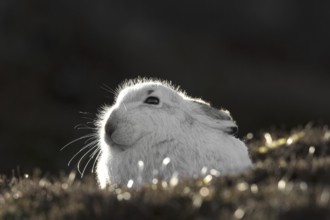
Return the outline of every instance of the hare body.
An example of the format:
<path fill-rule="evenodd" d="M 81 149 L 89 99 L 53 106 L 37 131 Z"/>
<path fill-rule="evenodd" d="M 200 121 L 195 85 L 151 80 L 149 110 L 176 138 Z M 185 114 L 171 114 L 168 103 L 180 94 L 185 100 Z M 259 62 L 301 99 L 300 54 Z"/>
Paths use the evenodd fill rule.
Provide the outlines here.
<path fill-rule="evenodd" d="M 113 106 L 105 107 L 98 122 L 101 153 L 97 165 L 97 176 L 100 187 L 104 188 L 107 184 L 126 184 L 129 180 L 133 181 L 135 186 L 150 182 L 156 177 L 168 180 L 175 174 L 180 178 L 189 177 L 196 177 L 201 175 L 201 170 L 205 167 L 218 170 L 222 174 L 234 174 L 244 171 L 252 166 L 247 149 L 244 143 L 231 134 L 238 128 L 227 111 L 214 109 L 207 103 L 201 100 L 192 98 L 164 82 L 154 81 L 143 81 L 137 82 L 133 81 L 120 91 Z"/>

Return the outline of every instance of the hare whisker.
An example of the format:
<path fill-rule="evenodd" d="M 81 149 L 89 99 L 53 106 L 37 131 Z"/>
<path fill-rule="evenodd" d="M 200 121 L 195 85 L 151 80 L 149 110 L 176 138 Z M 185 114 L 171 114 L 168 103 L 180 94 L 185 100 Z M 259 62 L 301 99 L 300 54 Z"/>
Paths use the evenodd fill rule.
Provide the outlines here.
<path fill-rule="evenodd" d="M 114 95 L 116 94 L 116 91 L 109 86 L 103 83 L 101 87 L 101 89 L 102 89 Z"/>
<path fill-rule="evenodd" d="M 80 160 L 81 160 L 92 150 L 94 150 L 93 153 L 91 153 L 89 157 L 90 157 L 86 164 L 85 165 L 83 170 L 81 174 L 82 178 L 84 174 L 87 167 L 90 162 L 94 157 L 96 153 L 98 150 L 98 145 L 94 145 L 93 147 L 82 156 Z M 78 167 L 78 172 L 79 170 L 79 166 L 80 162 L 79 160 Z"/>
<path fill-rule="evenodd" d="M 85 153 L 84 154 L 79 160 L 77 166 L 78 171 L 81 175 L 82 178 L 83 174 L 83 173 L 80 168 L 80 164 L 83 159 L 84 157 L 85 159 L 85 156 L 93 150 L 96 149 L 94 148 L 98 146 L 96 145 L 95 145 L 92 147 Z M 88 164 L 91 158 L 90 158 L 87 163 Z"/>
<path fill-rule="evenodd" d="M 100 157 L 102 153 L 101 149 L 100 148 L 99 146 L 95 151 L 95 152 L 99 151 L 94 161 L 91 172 L 94 173 L 95 169 L 94 170 L 96 163 Z"/>
<path fill-rule="evenodd" d="M 94 140 L 98 139 L 97 134 L 94 135 L 96 136 L 93 136 L 84 141 L 84 145 L 85 145 Z"/>
<path fill-rule="evenodd" d="M 86 124 L 79 124 L 75 126 L 74 129 L 79 130 L 96 130 L 96 128 L 94 127 L 89 126 Z"/>
<path fill-rule="evenodd" d="M 95 140 L 86 145 L 82 148 L 75 154 L 74 155 L 70 160 L 68 163 L 68 167 L 69 166 L 73 159 L 81 152 L 87 148 L 88 148 L 98 143 L 98 140 Z"/>
<path fill-rule="evenodd" d="M 67 147 L 68 146 L 74 143 L 83 139 L 88 138 L 94 137 L 97 135 L 93 133 L 92 134 L 88 134 L 78 138 L 70 142 L 63 146 L 60 150 L 61 151 Z"/>

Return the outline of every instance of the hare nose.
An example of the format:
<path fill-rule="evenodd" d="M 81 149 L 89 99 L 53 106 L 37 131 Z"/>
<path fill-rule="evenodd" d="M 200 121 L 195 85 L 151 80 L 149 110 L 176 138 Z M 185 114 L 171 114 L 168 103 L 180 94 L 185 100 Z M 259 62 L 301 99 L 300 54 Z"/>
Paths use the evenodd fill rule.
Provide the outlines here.
<path fill-rule="evenodd" d="M 104 128 L 105 130 L 105 134 L 109 137 L 111 137 L 117 128 L 118 126 L 117 127 L 119 120 L 119 118 L 117 109 L 114 109 L 111 113 L 108 119 L 107 120 L 107 121 Z"/>
<path fill-rule="evenodd" d="M 108 137 L 111 137 L 115 130 L 116 130 L 116 126 L 114 122 L 113 124 L 110 120 L 108 120 L 105 126 L 105 132 Z"/>

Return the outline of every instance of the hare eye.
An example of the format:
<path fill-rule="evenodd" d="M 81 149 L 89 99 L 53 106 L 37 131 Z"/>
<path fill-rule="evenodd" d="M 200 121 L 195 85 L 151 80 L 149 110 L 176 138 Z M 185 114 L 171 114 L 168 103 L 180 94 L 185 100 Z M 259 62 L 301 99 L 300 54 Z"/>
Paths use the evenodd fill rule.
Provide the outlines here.
<path fill-rule="evenodd" d="M 158 97 L 152 96 L 148 97 L 144 102 L 144 103 L 154 105 L 158 105 L 160 101 Z"/>

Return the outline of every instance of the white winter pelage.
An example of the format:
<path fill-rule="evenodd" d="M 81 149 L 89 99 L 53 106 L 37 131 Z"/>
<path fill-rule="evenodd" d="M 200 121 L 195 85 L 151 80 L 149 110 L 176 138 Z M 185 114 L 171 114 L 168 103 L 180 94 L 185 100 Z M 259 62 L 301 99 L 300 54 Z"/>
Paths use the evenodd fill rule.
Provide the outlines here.
<path fill-rule="evenodd" d="M 100 187 L 104 188 L 107 184 L 127 184 L 136 186 L 150 182 L 155 178 L 160 178 L 168 180 L 175 174 L 179 178 L 200 176 L 203 168 L 219 170 L 220 174 L 234 174 L 244 171 L 252 166 L 245 144 L 233 135 L 237 130 L 237 126 L 227 111 L 215 109 L 202 100 L 193 98 L 166 82 L 145 80 L 137 80 L 126 83 L 120 90 L 113 105 L 105 107 L 99 118 L 98 124 L 100 148 L 101 152 L 97 164 L 97 176 Z"/>

